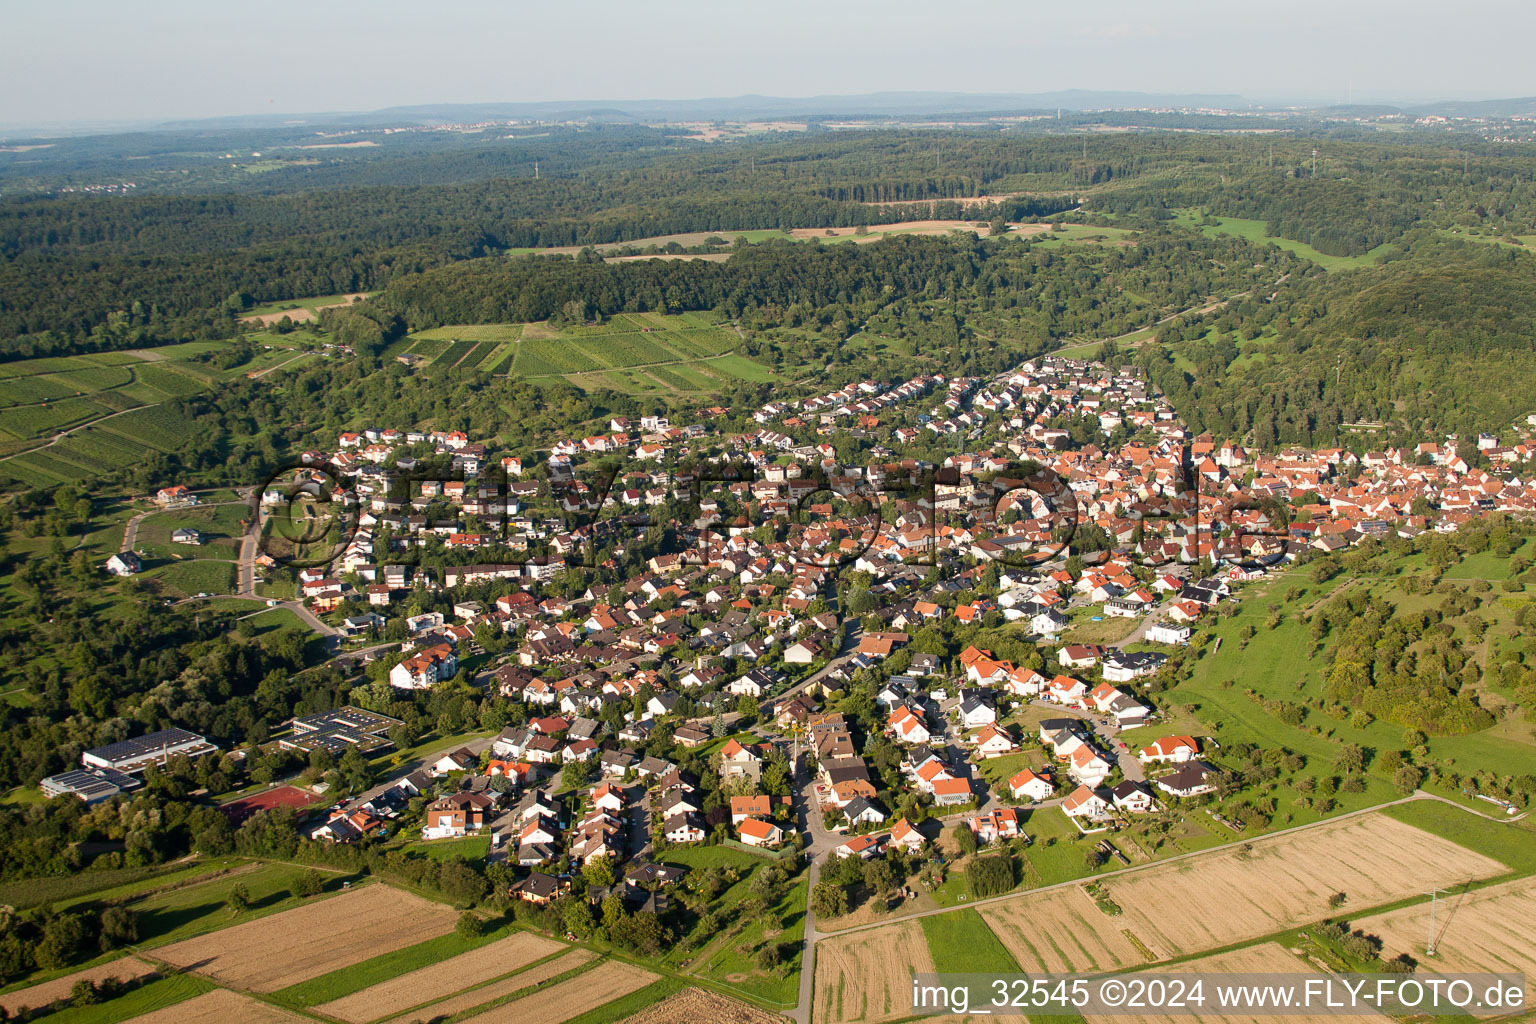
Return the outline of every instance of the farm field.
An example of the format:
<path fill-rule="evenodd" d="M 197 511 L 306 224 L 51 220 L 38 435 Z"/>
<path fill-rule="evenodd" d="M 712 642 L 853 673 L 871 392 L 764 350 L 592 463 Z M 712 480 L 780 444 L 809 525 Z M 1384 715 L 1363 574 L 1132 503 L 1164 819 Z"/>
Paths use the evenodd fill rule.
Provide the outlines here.
<path fill-rule="evenodd" d="M 597 959 L 597 955 L 587 950 L 573 949 L 567 953 L 529 968 L 507 978 L 436 1000 L 420 1011 L 404 1013 L 390 1020 L 387 1024 L 409 1024 L 428 1011 L 439 1018 L 457 1015 L 543 984 L 552 979 L 578 971 L 582 971 Z"/>
<path fill-rule="evenodd" d="M 953 913 L 933 915 L 920 920 L 936 972 L 979 972 L 1018 973 L 1019 965 L 975 910 L 967 908 Z"/>
<path fill-rule="evenodd" d="M 0 478 L 11 478 L 26 485 L 47 486 L 112 473 L 157 451 L 166 453 L 180 446 L 194 429 L 193 423 L 170 407 L 175 400 L 201 394 L 220 382 L 274 367 L 295 358 L 295 350 L 315 341 L 313 335 L 285 337 L 265 334 L 250 339 L 257 349 L 250 361 L 226 368 L 204 360 L 228 346 L 230 342 L 192 342 L 156 348 L 16 361 L 0 367 Z"/>
<path fill-rule="evenodd" d="M 622 1020 L 621 1024 L 720 1024 L 778 1024 L 785 1019 L 781 1016 L 704 989 L 688 988 Z"/>
<path fill-rule="evenodd" d="M 1316 973 L 1277 943 L 1269 942 L 1191 961 L 1178 967 L 1179 971 L 1210 976 L 1226 974 L 1266 974 L 1311 975 Z M 1215 1013 L 1172 1015 L 1153 1013 L 1140 1014 L 1121 1012 L 1113 1014 L 1084 1014 L 1083 1019 L 1091 1024 L 1186 1024 L 1191 1020 L 1240 1024 L 1286 1024 L 1304 1019 L 1298 1016 L 1241 1014 L 1232 1016 Z M 1391 1018 L 1372 1013 L 1341 1015 L 1329 1014 L 1325 1019 L 1331 1021 L 1384 1024 Z"/>
<path fill-rule="evenodd" d="M 634 394 L 702 393 L 717 390 L 722 383 L 737 379 L 764 381 L 773 379 L 770 368 L 733 353 L 740 340 L 734 332 L 705 314 L 624 313 L 612 316 L 600 324 L 551 328 L 547 323 L 454 325 L 419 331 L 390 349 L 390 356 L 414 356 L 436 369 L 451 368 L 533 379 L 560 377 L 579 386 L 608 388 Z"/>
<path fill-rule="evenodd" d="M 79 981 L 89 981 L 94 984 L 112 978 L 126 982 L 156 974 L 156 967 L 130 955 L 116 960 L 90 967 L 37 984 L 0 994 L 0 1008 L 7 1014 L 14 1014 L 22 1007 L 38 1008 L 69 996 L 71 987 Z"/>
<path fill-rule="evenodd" d="M 265 325 L 278 322 L 286 316 L 296 324 L 315 319 L 319 310 L 347 304 L 367 297 L 368 293 L 349 293 L 284 301 L 256 306 L 240 319 L 242 323 L 258 323 Z"/>
<path fill-rule="evenodd" d="M 610 960 L 571 979 L 467 1018 L 475 1024 L 557 1024 L 581 1015 L 647 986 L 657 980 L 657 976 L 638 967 L 618 961 Z"/>
<path fill-rule="evenodd" d="M 1224 946 L 1330 916 L 1328 896 L 1342 891 L 1355 906 L 1371 906 L 1417 894 L 1430 885 L 1446 886 L 1505 873 L 1507 867 L 1499 862 L 1381 814 L 1371 814 L 1247 844 L 1126 875 L 1104 878 L 1104 889 L 1125 911 L 1114 923 L 1131 931 L 1161 959 Z"/>
<path fill-rule="evenodd" d="M 272 991 L 452 930 L 457 916 L 451 909 L 382 884 L 372 884 L 276 914 L 158 949 L 155 955 L 174 965 L 190 969 L 224 984 L 262 992 Z"/>
<path fill-rule="evenodd" d="M 315 1007 L 317 1012 L 358 1024 L 434 1002 L 470 987 L 515 971 L 564 948 L 563 944 L 525 932 L 518 932 L 499 940 L 420 969 L 401 974 L 387 981 Z"/>
<path fill-rule="evenodd" d="M 1435 958 L 1425 958 L 1425 945 L 1429 932 L 1431 907 L 1428 901 L 1373 916 L 1351 920 L 1350 925 L 1382 940 L 1382 954 L 1387 960 L 1405 952 L 1420 962 L 1419 970 L 1437 973 L 1478 972 L 1522 972 L 1527 978 L 1527 1004 L 1536 994 L 1536 936 L 1527 929 L 1512 927 L 1513 922 L 1536 922 L 1536 880 L 1529 877 L 1471 891 L 1456 891 L 1441 898 L 1435 912 Z"/>
<path fill-rule="evenodd" d="M 630 249 L 663 248 L 669 245 L 684 247 L 703 246 L 712 238 L 723 240 L 728 246 L 739 240 L 754 244 L 775 240 L 869 243 L 890 235 L 944 235 L 952 232 L 987 233 L 987 223 L 967 220 L 943 220 L 927 219 L 868 225 L 861 234 L 858 227 L 770 229 L 687 232 L 645 237 L 622 242 L 591 246 L 599 253 L 618 254 Z M 512 250 L 513 255 L 573 255 L 583 250 L 584 246 L 561 246 L 541 249 L 524 248 Z M 1023 223 L 1011 225 L 1011 232 L 1026 235 L 1050 231 L 1050 224 Z M 631 257 L 614 255 L 609 258 L 655 258 L 650 255 Z M 699 258 L 688 254 L 676 253 L 673 258 Z M 729 254 L 721 253 L 714 258 L 725 258 Z"/>
<path fill-rule="evenodd" d="M 150 892 L 130 904 L 138 915 L 142 948 L 175 943 L 223 927 L 233 921 L 224 905 L 235 883 L 245 886 L 251 899 L 251 909 L 246 912 L 247 922 L 255 915 L 274 913 L 298 903 L 291 891 L 302 871 L 295 865 L 244 863 L 210 878 L 176 888 Z M 326 880 L 328 889 L 337 890 L 344 875 Z"/>
<path fill-rule="evenodd" d="M 1078 885 L 1023 896 L 977 908 L 977 912 L 1025 972 L 1076 972 L 1129 970 L 1149 961 L 1128 934 L 1125 920 L 1108 917 Z"/>
<path fill-rule="evenodd" d="M 234 1020 L 244 1024 L 291 1024 L 308 1019 L 242 994 L 223 989 L 215 989 L 204 994 L 149 1013 L 131 1018 L 128 1024 L 228 1024 Z"/>
<path fill-rule="evenodd" d="M 814 1024 L 843 1024 L 847 1022 L 878 1022 L 907 1017 L 911 1011 L 911 975 L 935 970 L 923 928 L 918 921 L 908 921 L 823 940 L 816 945 Z"/>

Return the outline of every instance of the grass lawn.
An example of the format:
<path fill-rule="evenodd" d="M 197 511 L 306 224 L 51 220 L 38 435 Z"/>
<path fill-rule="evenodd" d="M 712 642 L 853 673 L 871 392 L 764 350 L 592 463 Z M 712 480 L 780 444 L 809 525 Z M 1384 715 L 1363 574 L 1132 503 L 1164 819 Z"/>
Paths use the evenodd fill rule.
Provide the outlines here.
<path fill-rule="evenodd" d="M 0 884 L 0 902 L 20 909 L 48 904 L 60 911 L 80 902 L 118 898 L 180 882 L 245 862 L 231 860 L 209 861 L 202 861 L 180 866 L 168 864 L 145 867 L 80 872 L 72 875 L 38 878 Z"/>
<path fill-rule="evenodd" d="M 171 562 L 155 568 L 145 573 L 142 578 L 156 582 L 167 597 L 188 597 L 199 593 L 226 594 L 233 592 L 237 584 L 237 563 L 230 561 L 198 558 L 186 561 Z"/>
<path fill-rule="evenodd" d="M 767 932 L 766 919 L 748 921 L 738 934 L 728 934 L 690 967 L 690 972 L 729 989 L 781 1007 L 794 1005 L 798 997 L 799 976 L 804 934 L 804 917 L 809 885 L 808 875 L 803 875 L 774 908 L 772 916 L 784 925 L 777 934 Z M 780 943 L 789 955 L 773 972 L 767 972 L 758 967 L 756 958 L 759 949 L 768 942 Z"/>
<path fill-rule="evenodd" d="M 435 860 L 444 861 L 461 856 L 469 862 L 483 862 L 490 850 L 490 834 L 476 836 L 469 836 L 408 843 L 404 846 L 408 852 L 420 854 Z"/>
<path fill-rule="evenodd" d="M 305 869 L 293 864 L 262 864 L 254 869 L 231 874 L 203 883 L 145 897 L 128 904 L 137 912 L 142 946 L 147 949 L 181 940 L 295 906 L 303 902 L 290 891 Z M 226 901 L 236 884 L 244 885 L 250 896 L 250 909 L 237 915 L 227 910 Z M 324 873 L 326 892 L 338 891 L 344 881 L 356 879 L 350 876 Z"/>
<path fill-rule="evenodd" d="M 933 961 L 935 973 L 1018 973 L 1019 965 L 975 910 L 968 908 L 953 912 L 920 919 Z"/>
<path fill-rule="evenodd" d="M 1118 642 L 1131 634 L 1139 624 L 1141 616 L 1133 618 L 1104 616 L 1098 608 L 1078 610 L 1072 614 L 1070 623 L 1064 633 L 1063 642 L 1068 643 L 1100 645 Z M 1096 616 L 1100 621 L 1093 621 Z"/>
<path fill-rule="evenodd" d="M 1447 839 L 1504 863 L 1515 873 L 1523 875 L 1536 872 L 1536 831 L 1529 819 L 1516 823 L 1494 822 L 1435 800 L 1418 800 L 1387 808 L 1382 812 L 1393 818 Z"/>
<path fill-rule="evenodd" d="M 1199 225 L 1201 211 L 1184 210 L 1177 213 L 1176 222 L 1189 227 L 1197 227 L 1210 238 L 1218 234 L 1227 234 L 1243 238 L 1260 245 L 1272 244 L 1312 261 L 1329 271 L 1334 271 L 1374 265 L 1376 259 L 1392 250 L 1392 244 L 1383 244 L 1362 255 L 1344 257 L 1325 255 L 1307 244 L 1267 234 L 1265 221 L 1227 217 L 1216 217 L 1217 225 Z"/>
<path fill-rule="evenodd" d="M 1049 763 L 1043 750 L 1033 746 L 1034 735 L 1024 735 L 1024 749 L 1016 753 L 977 762 L 978 772 L 998 799 L 1008 799 L 1007 781 L 1026 768 L 1039 769 Z"/>
<path fill-rule="evenodd" d="M 207 992 L 217 986 L 191 974 L 179 974 L 154 980 L 107 1002 L 78 1007 L 70 1007 L 48 1015 L 45 1019 L 52 1024 L 116 1024 L 184 1001 Z"/>

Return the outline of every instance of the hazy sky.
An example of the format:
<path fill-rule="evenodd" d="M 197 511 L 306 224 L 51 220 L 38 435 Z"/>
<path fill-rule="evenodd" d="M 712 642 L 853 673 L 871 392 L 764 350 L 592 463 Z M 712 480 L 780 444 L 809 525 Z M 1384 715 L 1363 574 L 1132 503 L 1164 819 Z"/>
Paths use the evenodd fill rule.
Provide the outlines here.
<path fill-rule="evenodd" d="M 729 0 L 559 0 L 544 3 L 431 0 L 269 0 L 245 4 L 204 0 L 17 0 L 4 8 L 5 59 L 0 64 L 0 123 L 12 124 L 374 109 L 395 105 L 448 102 L 725 97 L 751 93 L 791 96 L 906 90 L 1039 92 L 1070 88 L 1235 93 L 1258 99 L 1354 100 L 1506 97 L 1536 94 L 1529 43 L 1536 21 L 1536 5 L 1524 0 L 1124 0 L 1080 4 L 987 0 L 958 4 L 896 0 L 787 0 L 750 4 Z"/>

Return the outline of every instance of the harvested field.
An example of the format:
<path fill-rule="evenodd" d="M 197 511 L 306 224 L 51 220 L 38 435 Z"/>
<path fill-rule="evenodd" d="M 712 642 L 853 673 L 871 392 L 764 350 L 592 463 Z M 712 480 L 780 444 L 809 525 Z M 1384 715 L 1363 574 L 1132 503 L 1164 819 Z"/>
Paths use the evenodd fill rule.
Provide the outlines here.
<path fill-rule="evenodd" d="M 855 1021 L 882 1022 L 912 1015 L 911 978 L 914 973 L 929 973 L 934 969 L 925 935 L 919 921 L 910 921 L 820 941 L 816 946 L 814 1024 L 838 1024 Z"/>
<path fill-rule="evenodd" d="M 519 932 L 470 951 L 402 975 L 314 1008 L 318 1012 L 357 1024 L 394 1014 L 446 997 L 482 982 L 505 975 L 564 948 L 563 944 L 525 932 Z"/>
<path fill-rule="evenodd" d="M 975 908 L 1025 972 L 1073 972 L 1131 970 L 1148 962 L 1147 958 L 1123 932 L 1125 919 L 1106 916 L 1080 886 L 1074 885 Z"/>
<path fill-rule="evenodd" d="M 784 1017 L 713 992 L 697 988 L 689 988 L 624 1019 L 621 1024 L 731 1024 L 782 1024 Z"/>
<path fill-rule="evenodd" d="M 1436 955 L 1432 960 L 1425 957 L 1424 948 L 1428 932 L 1430 908 L 1429 902 L 1350 922 L 1354 927 L 1383 939 L 1383 956 L 1390 958 L 1406 952 L 1419 961 L 1419 973 L 1492 972 L 1523 972 L 1527 980 L 1527 1005 L 1536 997 L 1536 934 L 1528 925 L 1536 919 L 1536 879 L 1526 878 L 1478 890 L 1442 897 L 1435 911 Z"/>
<path fill-rule="evenodd" d="M 71 987 L 79 981 L 86 980 L 97 983 L 112 977 L 125 982 L 157 973 L 154 966 L 133 957 L 125 957 L 108 963 L 88 968 L 45 982 L 0 995 L 0 1007 L 9 1015 L 21 1007 L 40 1008 L 58 999 L 69 997 Z"/>
<path fill-rule="evenodd" d="M 1316 974 L 1278 944 L 1271 942 L 1183 963 L 1169 973 L 1199 974 L 1208 976 L 1239 973 L 1307 975 Z M 1218 1022 L 1225 1024 L 1294 1024 L 1306 1018 L 1300 1016 L 1240 1014 L 1224 1015 L 1219 1013 L 1185 1014 L 1177 1016 L 1156 1013 L 1138 1014 L 1129 1013 L 1101 1014 L 1084 1013 L 1082 1018 L 1090 1024 L 1187 1024 L 1191 1021 Z M 1343 1024 L 1387 1023 L 1391 1019 L 1374 1013 L 1329 1016 L 1322 1019 Z"/>
<path fill-rule="evenodd" d="M 475 1024 L 556 1024 L 581 1015 L 658 980 L 656 975 L 630 964 L 610 960 L 574 978 L 467 1019 Z"/>
<path fill-rule="evenodd" d="M 259 992 L 274 991 L 341 968 L 452 931 L 458 915 L 451 908 L 381 884 L 372 884 L 289 910 L 157 949 L 155 954 L 166 961 L 222 983 Z"/>
<path fill-rule="evenodd" d="M 162 1009 L 131 1018 L 126 1024 L 254 1024 L 302 1024 L 307 1018 L 241 994 L 222 989 L 218 989 Z"/>
<path fill-rule="evenodd" d="M 574 949 L 565 955 L 497 982 L 469 990 L 453 997 L 440 1000 L 419 1011 L 403 1014 L 386 1024 L 408 1024 L 429 1013 L 438 1018 L 447 1018 L 534 986 L 588 964 L 596 958 L 596 954 L 585 950 Z"/>
<path fill-rule="evenodd" d="M 868 226 L 866 237 L 893 234 L 945 235 L 952 231 L 966 231 L 974 233 L 986 227 L 978 228 L 974 222 L 962 220 L 934 220 L 930 219 Z M 798 239 L 835 238 L 855 236 L 858 230 L 855 226 L 834 228 L 800 228 L 791 230 L 791 236 Z M 1029 225 L 1030 229 L 1040 227 L 1049 231 L 1049 225 Z"/>
<path fill-rule="evenodd" d="M 297 306 L 293 308 L 264 314 L 256 314 L 240 318 L 242 323 L 254 323 L 266 326 L 277 323 L 286 317 L 293 323 L 300 323 L 314 320 L 320 310 L 340 307 L 350 304 L 354 301 L 367 298 L 367 293 L 356 293 L 342 296 L 340 301 L 310 306 Z"/>
<path fill-rule="evenodd" d="M 1371 814 L 1211 853 L 1124 876 L 1104 878 L 1105 890 L 1125 911 L 1116 924 L 1129 928 L 1161 958 L 1233 944 L 1329 916 L 1328 896 L 1342 891 L 1354 906 L 1371 906 L 1423 892 L 1429 885 L 1448 886 L 1507 872 L 1505 865 L 1382 814 Z"/>

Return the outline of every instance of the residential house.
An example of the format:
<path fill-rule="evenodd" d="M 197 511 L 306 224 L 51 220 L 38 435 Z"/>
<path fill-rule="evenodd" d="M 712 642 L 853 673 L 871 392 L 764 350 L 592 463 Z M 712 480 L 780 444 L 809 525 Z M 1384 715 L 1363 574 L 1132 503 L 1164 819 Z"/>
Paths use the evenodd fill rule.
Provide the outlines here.
<path fill-rule="evenodd" d="M 1009 792 L 1015 800 L 1027 799 L 1033 802 L 1047 799 L 1054 793 L 1054 786 L 1048 778 L 1027 768 L 1014 775 L 1008 782 Z"/>
<path fill-rule="evenodd" d="M 1063 812 L 1078 822 L 1099 820 L 1108 815 L 1109 804 L 1101 795 L 1087 785 L 1079 785 L 1062 803 Z"/>

